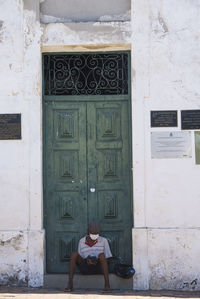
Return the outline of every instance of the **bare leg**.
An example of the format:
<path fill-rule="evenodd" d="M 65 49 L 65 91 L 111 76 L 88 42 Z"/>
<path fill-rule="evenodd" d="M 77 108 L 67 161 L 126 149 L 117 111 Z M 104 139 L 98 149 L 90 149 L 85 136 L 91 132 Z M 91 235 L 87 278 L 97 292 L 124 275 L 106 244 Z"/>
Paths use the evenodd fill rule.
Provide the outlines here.
<path fill-rule="evenodd" d="M 104 254 L 105 253 L 100 253 L 98 257 L 101 267 L 104 277 L 105 281 L 105 286 L 104 291 L 110 291 L 109 275 L 108 269 L 108 265 L 107 260 Z"/>
<path fill-rule="evenodd" d="M 76 252 L 73 252 L 71 256 L 70 263 L 69 275 L 69 279 L 67 288 L 65 288 L 66 293 L 67 292 L 72 290 L 73 288 L 73 279 L 75 268 L 76 263 L 79 264 L 81 263 L 82 259 L 80 255 Z"/>

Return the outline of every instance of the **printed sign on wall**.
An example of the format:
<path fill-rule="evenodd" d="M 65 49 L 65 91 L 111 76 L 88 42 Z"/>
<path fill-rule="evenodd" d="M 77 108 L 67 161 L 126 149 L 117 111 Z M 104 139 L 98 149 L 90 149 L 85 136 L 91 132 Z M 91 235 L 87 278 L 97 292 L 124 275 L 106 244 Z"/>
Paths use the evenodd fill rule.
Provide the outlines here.
<path fill-rule="evenodd" d="M 151 132 L 151 154 L 152 158 L 156 159 L 175 158 L 190 158 L 191 156 L 191 132 L 179 132 L 176 131 L 172 132 Z"/>

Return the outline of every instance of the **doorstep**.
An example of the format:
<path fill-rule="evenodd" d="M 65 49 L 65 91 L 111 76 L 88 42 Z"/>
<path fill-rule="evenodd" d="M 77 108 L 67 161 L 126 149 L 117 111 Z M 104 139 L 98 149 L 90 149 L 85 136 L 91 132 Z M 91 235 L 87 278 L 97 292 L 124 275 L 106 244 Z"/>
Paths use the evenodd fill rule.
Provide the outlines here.
<path fill-rule="evenodd" d="M 103 275 L 87 275 L 75 274 L 74 277 L 74 288 L 81 289 L 87 288 L 88 289 L 102 289 L 104 286 L 104 279 Z M 68 274 L 45 274 L 44 277 L 44 287 L 47 288 L 56 288 L 63 289 L 67 286 L 68 278 Z M 109 274 L 110 281 L 110 285 L 112 289 L 130 290 L 133 289 L 133 278 L 127 279 L 123 279 L 119 277 L 114 274 Z"/>

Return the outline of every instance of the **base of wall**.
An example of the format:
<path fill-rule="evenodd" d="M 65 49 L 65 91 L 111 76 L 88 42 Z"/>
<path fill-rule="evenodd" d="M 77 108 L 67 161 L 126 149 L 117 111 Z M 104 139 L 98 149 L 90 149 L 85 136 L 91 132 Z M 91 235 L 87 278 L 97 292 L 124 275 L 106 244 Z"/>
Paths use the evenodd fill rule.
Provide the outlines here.
<path fill-rule="evenodd" d="M 136 273 L 132 279 L 127 280 L 121 279 L 114 274 L 110 274 L 111 287 L 115 289 L 154 290 L 165 290 L 200 291 L 199 245 L 200 235 L 200 228 L 177 229 L 163 228 L 133 228 L 133 263 Z M 44 230 L 39 231 L 0 231 L 0 262 L 1 266 L 0 277 L 0 285 L 12 285 L 37 287 L 42 286 L 48 287 L 65 288 L 68 275 L 47 275 L 43 276 L 44 270 Z M 75 275 L 74 282 L 75 288 L 103 288 L 104 284 L 104 280 L 102 275 L 89 276 Z"/>
<path fill-rule="evenodd" d="M 44 260 L 44 230 L 39 230 L 37 231 L 0 231 L 0 263 L 1 267 L 0 272 L 0 285 L 24 286 L 37 287 L 43 286 Z"/>
<path fill-rule="evenodd" d="M 133 265 L 136 271 L 133 282 L 133 289 L 136 290 L 164 290 L 200 291 L 200 278 L 199 255 L 199 250 L 200 228 L 177 229 L 163 228 L 151 228 L 147 229 L 141 228 L 133 228 Z"/>
<path fill-rule="evenodd" d="M 77 289 L 103 289 L 104 287 L 104 279 L 103 275 L 86 275 L 76 274 L 74 277 L 74 288 Z M 47 288 L 55 288 L 64 289 L 67 285 L 68 279 L 68 275 L 62 274 L 46 274 L 44 277 L 44 287 Z M 114 274 L 110 274 L 109 276 L 110 280 L 110 284 L 112 289 L 123 289 L 128 290 L 132 289 L 133 285 L 133 278 L 127 279 L 123 279 L 119 277 Z"/>

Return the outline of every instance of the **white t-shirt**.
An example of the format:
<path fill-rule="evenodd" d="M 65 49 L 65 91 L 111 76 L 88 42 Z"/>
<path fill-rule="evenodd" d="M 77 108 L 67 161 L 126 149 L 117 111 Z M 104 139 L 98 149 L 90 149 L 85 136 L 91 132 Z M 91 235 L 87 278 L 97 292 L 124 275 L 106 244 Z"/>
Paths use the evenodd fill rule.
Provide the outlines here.
<path fill-rule="evenodd" d="M 107 239 L 103 237 L 99 236 L 97 240 L 97 243 L 91 247 L 86 244 L 85 245 L 86 237 L 81 238 L 79 242 L 78 249 L 78 254 L 84 259 L 86 259 L 89 255 L 92 256 L 98 257 L 100 253 L 104 253 L 106 258 L 108 258 L 112 257 L 112 253 L 111 253 L 109 245 Z"/>

